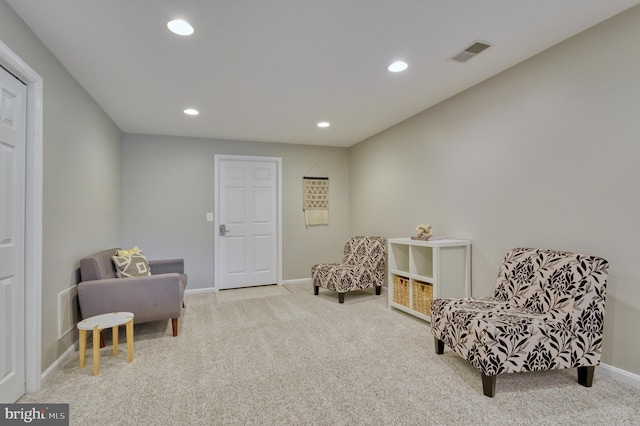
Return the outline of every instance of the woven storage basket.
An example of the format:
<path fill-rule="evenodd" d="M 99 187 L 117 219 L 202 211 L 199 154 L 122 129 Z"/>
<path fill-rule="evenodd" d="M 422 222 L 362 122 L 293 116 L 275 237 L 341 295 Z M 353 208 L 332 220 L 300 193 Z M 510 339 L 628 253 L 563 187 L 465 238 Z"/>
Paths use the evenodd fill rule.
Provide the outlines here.
<path fill-rule="evenodd" d="M 431 311 L 431 306 L 433 299 L 433 286 L 430 284 L 418 281 L 413 281 L 413 309 L 430 317 Z"/>
<path fill-rule="evenodd" d="M 393 278 L 393 301 L 404 306 L 409 307 L 409 283 L 407 278 L 402 277 L 394 275 Z"/>

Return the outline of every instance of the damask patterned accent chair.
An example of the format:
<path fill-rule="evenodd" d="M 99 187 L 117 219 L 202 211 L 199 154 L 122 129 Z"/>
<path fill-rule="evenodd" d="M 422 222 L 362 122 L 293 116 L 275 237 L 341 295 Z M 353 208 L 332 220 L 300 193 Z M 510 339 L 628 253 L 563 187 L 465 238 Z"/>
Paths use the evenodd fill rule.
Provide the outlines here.
<path fill-rule="evenodd" d="M 431 324 L 437 354 L 443 354 L 445 344 L 481 371 L 484 395 L 494 397 L 496 378 L 497 374 L 572 368 L 577 368 L 579 384 L 591 388 L 595 368 L 600 362 L 605 305 L 605 291 L 608 272 L 608 262 L 600 257 L 551 250 L 516 248 L 507 253 L 500 267 L 493 298 L 435 299 L 432 305 Z"/>
<path fill-rule="evenodd" d="M 342 263 L 331 263 L 319 264 L 312 266 L 311 273 L 314 290 L 314 294 L 319 295 L 319 287 L 338 292 L 339 303 L 344 303 L 345 292 L 375 287 L 377 296 L 381 294 L 381 289 L 384 283 L 386 254 L 386 239 L 381 237 L 365 236 L 350 237 L 344 247 Z"/>

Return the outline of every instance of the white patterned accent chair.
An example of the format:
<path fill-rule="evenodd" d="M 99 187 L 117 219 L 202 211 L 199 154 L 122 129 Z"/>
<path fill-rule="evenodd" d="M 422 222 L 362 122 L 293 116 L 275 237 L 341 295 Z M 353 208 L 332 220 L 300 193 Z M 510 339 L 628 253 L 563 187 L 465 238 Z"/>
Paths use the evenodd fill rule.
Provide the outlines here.
<path fill-rule="evenodd" d="M 314 288 L 314 294 L 318 296 L 320 287 L 337 292 L 339 303 L 344 303 L 344 296 L 346 292 L 368 288 L 375 287 L 377 296 L 381 294 L 381 288 L 384 283 L 386 254 L 386 238 L 371 236 L 357 236 L 350 238 L 344 247 L 342 263 L 328 263 L 313 265 L 311 271 L 312 281 Z"/>
<path fill-rule="evenodd" d="M 481 371 L 484 395 L 492 398 L 495 394 L 496 375 L 500 374 L 557 369 L 577 368 L 578 381 L 582 386 L 591 387 L 595 368 L 600 362 L 605 305 L 605 291 L 608 272 L 608 262 L 600 257 L 552 250 L 517 248 L 507 252 L 500 269 L 492 298 L 434 299 L 431 312 L 431 325 L 437 355 L 443 353 L 445 344 Z"/>

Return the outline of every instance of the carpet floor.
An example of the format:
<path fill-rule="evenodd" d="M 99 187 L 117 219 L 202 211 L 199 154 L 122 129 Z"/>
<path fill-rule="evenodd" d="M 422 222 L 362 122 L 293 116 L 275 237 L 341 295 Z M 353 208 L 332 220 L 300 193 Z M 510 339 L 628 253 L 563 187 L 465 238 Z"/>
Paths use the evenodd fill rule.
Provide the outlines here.
<path fill-rule="evenodd" d="M 92 352 L 90 338 L 85 369 L 78 369 L 78 353 L 49 377 L 38 392 L 24 396 L 19 403 L 70 403 L 70 425 L 501 425 L 640 425 L 640 390 L 596 374 L 592 389 L 579 386 L 575 369 L 498 376 L 495 398 L 483 397 L 480 373 L 446 347 L 443 355 L 436 355 L 428 323 L 387 307 L 387 295 L 376 296 L 373 290 L 348 293 L 344 304 L 339 304 L 335 293 L 320 289 L 320 295 L 314 297 L 311 285 L 286 285 L 287 293 L 220 302 L 216 294 L 187 295 L 178 337 L 172 337 L 170 321 L 135 325 L 134 362 L 127 363 L 123 332 L 120 339 L 122 349 L 118 357 L 112 357 L 109 332 L 105 332 L 106 347 L 101 350 L 101 372 L 95 378 L 91 373 Z"/>

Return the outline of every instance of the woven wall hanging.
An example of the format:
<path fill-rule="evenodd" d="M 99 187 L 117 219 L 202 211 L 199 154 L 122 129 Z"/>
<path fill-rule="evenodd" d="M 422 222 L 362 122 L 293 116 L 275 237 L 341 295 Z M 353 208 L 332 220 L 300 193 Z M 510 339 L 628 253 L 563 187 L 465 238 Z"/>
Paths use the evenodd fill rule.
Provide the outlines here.
<path fill-rule="evenodd" d="M 329 178 L 325 177 L 303 177 L 303 208 L 305 219 L 305 226 L 329 225 Z"/>

